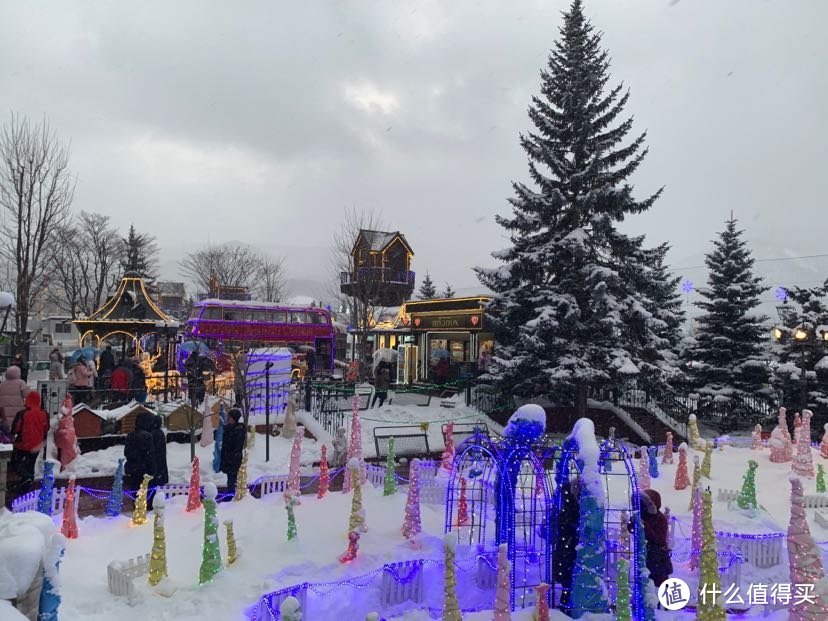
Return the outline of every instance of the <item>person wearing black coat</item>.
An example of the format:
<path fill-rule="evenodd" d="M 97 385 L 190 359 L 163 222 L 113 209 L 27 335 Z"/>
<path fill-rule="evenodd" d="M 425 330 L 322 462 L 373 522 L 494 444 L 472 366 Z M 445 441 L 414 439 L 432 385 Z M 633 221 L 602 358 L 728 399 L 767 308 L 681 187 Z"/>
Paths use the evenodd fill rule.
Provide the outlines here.
<path fill-rule="evenodd" d="M 132 373 L 131 390 L 132 398 L 139 403 L 145 403 L 147 395 L 146 384 L 146 375 L 140 364 L 134 359 L 129 367 Z"/>
<path fill-rule="evenodd" d="M 157 474 L 153 436 L 154 420 L 155 416 L 149 412 L 140 412 L 137 417 L 135 429 L 126 436 L 124 455 L 126 459 L 125 468 L 125 474 L 131 489 L 137 489 L 146 473 L 155 478 Z"/>
<path fill-rule="evenodd" d="M 244 425 L 239 422 L 242 415 L 241 410 L 233 407 L 228 413 L 228 419 L 224 429 L 223 442 L 221 450 L 221 471 L 227 475 L 227 493 L 235 493 L 238 471 L 241 464 L 246 440 L 246 433 Z"/>
<path fill-rule="evenodd" d="M 12 364 L 20 368 L 20 379 L 27 383 L 28 377 L 28 373 L 29 369 L 21 354 L 17 354 L 14 358 Z"/>
<path fill-rule="evenodd" d="M 156 476 L 152 485 L 165 485 L 169 482 L 169 478 L 167 462 L 167 447 L 166 436 L 161 428 L 162 424 L 161 416 L 154 416 L 152 435 L 154 452 L 154 458 L 156 469 Z"/>

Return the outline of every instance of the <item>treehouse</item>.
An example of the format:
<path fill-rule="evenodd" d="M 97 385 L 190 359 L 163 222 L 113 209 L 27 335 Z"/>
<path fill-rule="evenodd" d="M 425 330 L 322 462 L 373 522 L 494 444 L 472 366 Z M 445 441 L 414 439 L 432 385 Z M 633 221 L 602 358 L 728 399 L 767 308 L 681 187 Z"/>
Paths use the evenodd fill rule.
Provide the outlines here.
<path fill-rule="evenodd" d="M 342 272 L 340 289 L 343 294 L 374 306 L 398 306 L 410 298 L 413 292 L 415 283 L 415 273 L 410 269 L 413 252 L 404 236 L 398 231 L 392 232 L 376 231 L 360 229 L 351 252 L 350 271 Z"/>

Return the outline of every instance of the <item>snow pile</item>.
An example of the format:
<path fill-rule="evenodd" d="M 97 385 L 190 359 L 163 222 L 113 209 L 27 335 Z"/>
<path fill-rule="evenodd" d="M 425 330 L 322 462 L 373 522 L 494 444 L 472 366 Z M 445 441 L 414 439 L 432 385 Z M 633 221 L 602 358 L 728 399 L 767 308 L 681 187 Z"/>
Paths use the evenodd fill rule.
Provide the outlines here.
<path fill-rule="evenodd" d="M 606 500 L 603 478 L 599 471 L 600 448 L 596 438 L 594 424 L 592 420 L 585 418 L 577 420 L 567 440 L 577 444 L 577 458 L 581 472 L 581 482 L 595 499 L 599 506 L 605 506 Z"/>
<path fill-rule="evenodd" d="M 56 532 L 56 528 L 50 517 L 36 512 L 29 512 L 13 514 L 3 510 L 0 514 L 0 599 L 14 599 L 26 592 L 37 575 L 49 547 Z"/>
<path fill-rule="evenodd" d="M 540 405 L 534 404 L 527 404 L 519 407 L 510 417 L 503 434 L 505 437 L 519 441 L 529 443 L 542 436 L 545 431 L 546 425 L 546 412 Z"/>

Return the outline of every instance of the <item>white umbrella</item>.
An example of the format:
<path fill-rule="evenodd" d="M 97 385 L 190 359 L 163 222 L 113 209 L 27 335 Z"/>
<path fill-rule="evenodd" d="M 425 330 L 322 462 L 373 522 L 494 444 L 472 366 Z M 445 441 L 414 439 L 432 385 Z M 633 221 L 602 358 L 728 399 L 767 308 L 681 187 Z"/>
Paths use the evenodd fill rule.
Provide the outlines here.
<path fill-rule="evenodd" d="M 380 362 L 397 363 L 397 351 L 389 348 L 379 348 L 373 354 L 373 371 L 375 371 Z"/>

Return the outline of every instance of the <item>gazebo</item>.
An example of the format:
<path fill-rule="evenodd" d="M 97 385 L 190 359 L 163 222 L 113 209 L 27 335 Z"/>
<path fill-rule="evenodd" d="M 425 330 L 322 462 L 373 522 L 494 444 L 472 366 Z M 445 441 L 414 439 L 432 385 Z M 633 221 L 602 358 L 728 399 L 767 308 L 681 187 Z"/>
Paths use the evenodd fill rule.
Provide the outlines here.
<path fill-rule="evenodd" d="M 157 343 L 160 348 L 163 341 L 169 345 L 179 328 L 179 323 L 160 309 L 153 301 L 146 289 L 143 279 L 133 272 L 127 272 L 122 278 L 115 293 L 98 309 L 88 317 L 75 320 L 80 333 L 80 345 L 101 348 L 104 341 L 120 338 L 122 357 L 128 349 L 141 350 L 141 338 L 153 334 L 158 336 Z"/>

